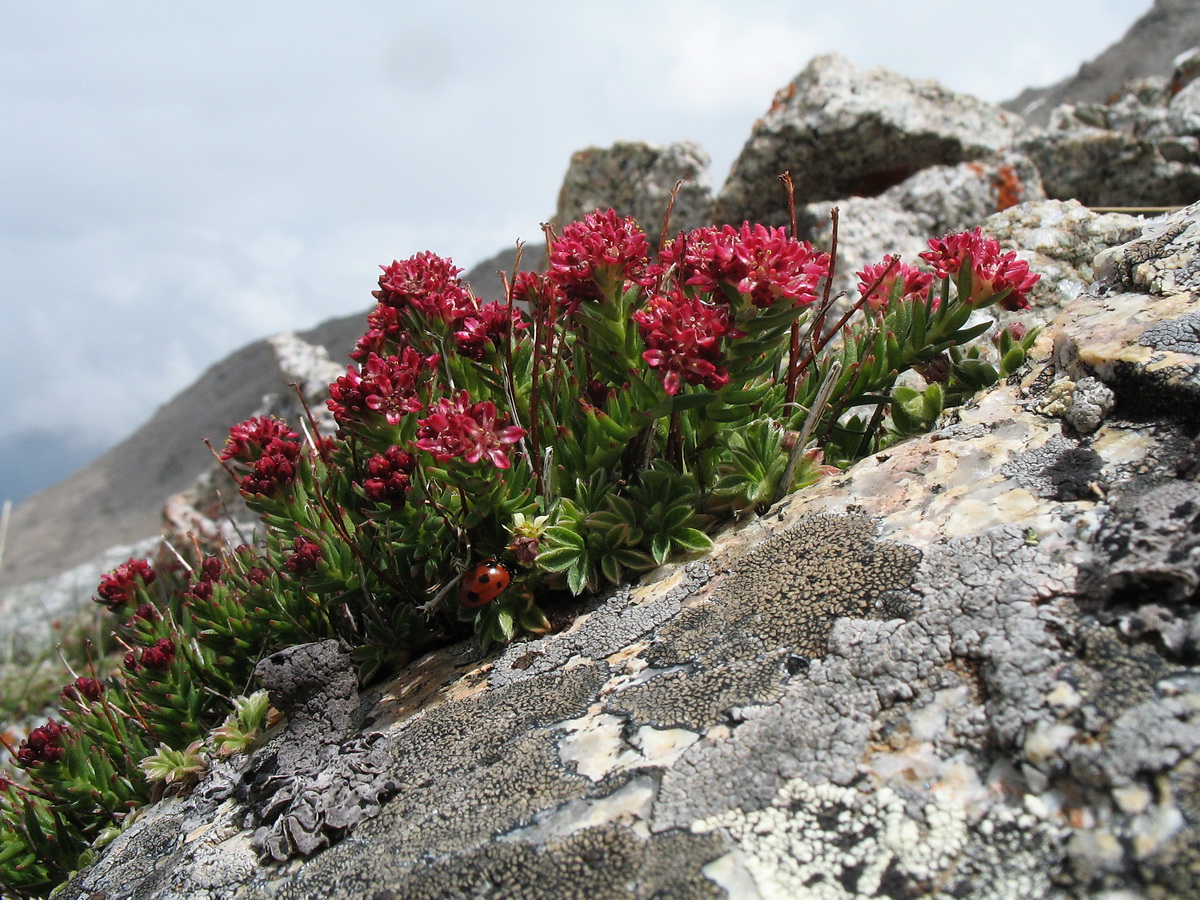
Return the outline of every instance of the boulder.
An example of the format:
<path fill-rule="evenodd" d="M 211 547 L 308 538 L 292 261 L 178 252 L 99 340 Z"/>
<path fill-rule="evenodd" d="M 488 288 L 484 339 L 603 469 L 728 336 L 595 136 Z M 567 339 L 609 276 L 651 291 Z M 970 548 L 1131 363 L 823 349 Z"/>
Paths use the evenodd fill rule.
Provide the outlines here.
<path fill-rule="evenodd" d="M 355 823 L 327 812 L 342 809 L 345 783 L 313 778 L 271 807 L 279 830 L 312 842 L 256 846 L 250 806 L 210 786 L 255 768 L 276 744 L 213 774 L 190 796 L 151 807 L 66 887 L 62 896 L 295 898 L 585 895 L 590 897 L 951 896 L 1196 896 L 1200 883 L 1200 598 L 1200 466 L 1194 424 L 1200 416 L 1198 314 L 1200 203 L 1100 252 L 1092 285 L 1063 308 L 1037 343 L 1026 371 L 949 413 L 935 433 L 899 444 L 727 531 L 705 558 L 672 564 L 589 602 L 567 629 L 483 654 L 467 643 L 416 660 L 367 698 L 361 780 L 370 799 Z M 1072 232 L 1035 242 L 1081 272 L 1071 234 L 1128 236 L 1125 218 L 1096 217 L 1073 205 L 1049 202 L 1006 211 L 1012 233 Z M 301 855 L 287 864 L 258 861 L 290 846 Z M 307 858 L 302 847 L 333 844 Z"/>
<path fill-rule="evenodd" d="M 875 196 L 928 166 L 951 165 L 991 155 L 1012 144 L 1025 125 L 1019 117 L 971 97 L 950 92 L 936 82 L 913 80 L 882 68 L 865 71 L 839 55 L 818 56 L 776 97 L 766 115 L 756 124 L 717 199 L 716 218 L 721 222 L 759 221 L 780 226 L 788 222 L 787 200 L 777 176 L 790 170 L 798 204 L 855 196 Z"/>
<path fill-rule="evenodd" d="M 575 152 L 572 156 L 560 191 L 554 220 L 560 227 L 598 209 L 614 208 L 620 215 L 632 216 L 649 233 L 657 237 L 672 192 L 679 181 L 683 181 L 671 212 L 671 231 L 688 230 L 711 223 L 713 202 L 709 172 L 710 158 L 700 146 L 692 142 L 680 142 L 663 146 L 639 142 L 619 142 L 608 148 L 593 147 Z"/>
<path fill-rule="evenodd" d="M 1047 196 L 1059 199 L 1076 199 L 1088 206 L 1101 207 L 1153 208 L 1185 205 L 1200 197 L 1200 143 L 1194 135 L 1158 137 L 1138 136 L 1137 131 L 1160 134 L 1170 119 L 1164 113 L 1152 129 L 1143 119 L 1126 122 L 1123 130 L 1088 125 L 1090 121 L 1111 122 L 1107 116 L 1080 116 L 1080 111 L 1067 108 L 1057 112 L 1053 122 L 1060 130 L 1031 136 L 1019 146 L 1034 162 L 1040 172 Z M 1174 119 L 1182 124 L 1191 118 L 1183 111 Z"/>

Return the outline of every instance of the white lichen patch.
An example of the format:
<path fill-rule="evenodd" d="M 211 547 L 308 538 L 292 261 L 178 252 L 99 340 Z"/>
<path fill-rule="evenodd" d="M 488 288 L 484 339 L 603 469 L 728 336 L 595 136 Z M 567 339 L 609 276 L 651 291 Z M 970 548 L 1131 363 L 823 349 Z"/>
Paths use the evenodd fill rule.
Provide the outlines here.
<path fill-rule="evenodd" d="M 1068 379 L 1061 379 L 1050 385 L 1034 407 L 1037 412 L 1045 416 L 1062 418 L 1070 408 L 1073 395 L 1076 387 L 1075 382 Z"/>
<path fill-rule="evenodd" d="M 632 827 L 639 833 L 649 833 L 646 824 L 657 788 L 655 780 L 647 775 L 634 778 L 611 794 L 598 798 L 572 800 L 546 814 L 537 817 L 533 824 L 513 831 L 497 839 L 503 842 L 523 841 L 538 844 L 567 837 L 584 829 L 617 823 Z"/>
<path fill-rule="evenodd" d="M 1068 747 L 1077 734 L 1077 730 L 1070 725 L 1064 723 L 1040 721 L 1026 734 L 1023 746 L 1023 754 L 1026 760 L 1035 766 L 1043 769 L 1062 756 L 1062 751 Z"/>
<path fill-rule="evenodd" d="M 561 762 L 579 774 L 596 782 L 613 773 L 657 766 L 670 767 L 701 735 L 682 728 L 661 729 L 648 726 L 639 727 L 627 741 L 625 734 L 626 719 L 593 709 L 587 716 L 562 722 L 556 727 L 566 732 L 558 743 Z"/>
<path fill-rule="evenodd" d="M 747 812 L 735 809 L 692 823 L 694 834 L 722 830 L 736 842 L 760 897 L 829 900 L 875 896 L 885 876 L 917 885 L 933 884 L 954 865 L 966 848 L 968 837 L 967 816 L 962 806 L 948 797 L 934 796 L 923 806 L 919 820 L 910 816 L 900 795 L 885 787 L 870 793 L 828 784 L 815 786 L 793 778 L 778 792 L 769 808 Z"/>

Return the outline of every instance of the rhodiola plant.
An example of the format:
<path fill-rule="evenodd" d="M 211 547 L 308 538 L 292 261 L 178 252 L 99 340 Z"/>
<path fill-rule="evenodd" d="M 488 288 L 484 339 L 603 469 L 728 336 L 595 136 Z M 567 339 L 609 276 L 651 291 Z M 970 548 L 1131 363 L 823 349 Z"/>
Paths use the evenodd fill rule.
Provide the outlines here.
<path fill-rule="evenodd" d="M 944 409 L 1019 368 L 1036 334 L 1011 327 L 997 333 L 998 360 L 977 341 L 995 324 L 976 314 L 990 306 L 1022 310 L 1037 275 L 977 230 L 932 240 L 921 270 L 890 257 L 862 271 L 854 299 L 830 297 L 832 259 L 786 229 L 755 225 L 705 227 L 662 238 L 655 250 L 638 224 L 609 210 L 548 232 L 548 270 L 507 277 L 504 298 L 486 302 L 474 296 L 451 261 L 425 252 L 383 267 L 373 308 L 346 372 L 329 387 L 336 433 L 322 434 L 312 416 L 294 424 L 259 416 L 233 426 L 219 456 L 263 526 L 256 544 L 198 554 L 177 585 L 135 559 L 104 577 L 96 598 L 117 615 L 116 633 L 127 651 L 112 671 L 93 672 L 64 689 L 63 712 L 14 749 L 21 777 L 0 779 L 0 879 L 17 895 L 43 893 L 153 792 L 194 780 L 210 755 L 246 750 L 266 717 L 265 699 L 246 700 L 255 662 L 279 647 L 336 636 L 356 648 L 364 680 L 430 647 L 474 633 L 483 645 L 551 628 L 547 611 L 569 598 L 710 547 L 712 532 L 735 516 L 764 511 L 780 498 L 933 423 Z"/>

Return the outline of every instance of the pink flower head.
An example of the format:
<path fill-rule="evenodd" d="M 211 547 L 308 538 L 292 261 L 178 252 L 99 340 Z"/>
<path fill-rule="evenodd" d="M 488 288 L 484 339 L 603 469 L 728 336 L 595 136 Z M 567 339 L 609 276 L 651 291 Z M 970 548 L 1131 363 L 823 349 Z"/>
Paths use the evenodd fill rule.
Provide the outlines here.
<path fill-rule="evenodd" d="M 424 406 L 416 394 L 424 381 L 424 373 L 437 364 L 438 356 L 423 357 L 412 347 L 404 347 L 399 355 L 383 357 L 371 353 L 360 371 L 352 366 L 330 386 L 330 398 L 328 406 L 339 424 L 365 420 L 374 415 L 382 415 L 389 425 L 397 426 L 404 415 L 420 411 Z"/>
<path fill-rule="evenodd" d="M 379 289 L 372 294 L 382 305 L 399 309 L 411 307 L 430 317 L 452 325 L 475 309 L 475 304 L 457 276 L 463 271 L 454 265 L 452 261 L 424 251 L 403 262 L 394 261 L 390 266 L 380 266 L 384 273 L 379 279 Z"/>
<path fill-rule="evenodd" d="M 310 539 L 303 537 L 297 537 L 293 543 L 293 552 L 285 559 L 285 567 L 294 574 L 301 577 L 311 573 L 316 570 L 323 557 L 321 547 Z"/>
<path fill-rule="evenodd" d="M 550 246 L 548 278 L 561 289 L 570 301 L 600 301 L 605 292 L 626 282 L 648 285 L 652 280 L 648 270 L 648 245 L 645 235 L 631 217 L 620 218 L 612 208 L 602 212 L 598 210 L 585 216 L 583 220 L 564 226 L 562 236 Z"/>
<path fill-rule="evenodd" d="M 255 416 L 232 427 L 220 456 L 222 460 L 238 460 L 252 463 L 262 455 L 266 448 L 273 440 L 294 441 L 300 437 L 286 423 L 273 417 L 259 417 Z"/>
<path fill-rule="evenodd" d="M 728 307 L 708 304 L 696 297 L 689 298 L 679 288 L 667 294 L 653 296 L 645 306 L 633 314 L 647 348 L 642 357 L 651 367 L 662 371 L 664 388 L 669 395 L 677 394 L 683 380 L 692 385 L 702 384 L 710 390 L 717 390 L 730 380 L 727 371 L 717 364 L 721 357 L 721 338 L 731 332 Z"/>
<path fill-rule="evenodd" d="M 398 507 L 404 504 L 410 483 L 410 476 L 415 468 L 416 461 L 412 454 L 396 446 L 391 446 L 382 454 L 375 454 L 365 463 L 369 477 L 361 483 L 367 498 L 376 503 L 385 503 Z"/>
<path fill-rule="evenodd" d="M 146 587 L 156 580 L 156 573 L 146 560 L 132 558 L 102 576 L 97 591 L 96 602 L 102 603 L 114 612 L 119 612 L 135 600 L 138 587 Z"/>
<path fill-rule="evenodd" d="M 886 313 L 892 300 L 909 299 L 926 299 L 934 277 L 932 273 L 922 271 L 898 261 L 867 298 L 866 304 L 872 311 Z M 896 257 L 887 254 L 880 263 L 867 266 L 858 273 L 860 281 L 858 288 L 860 295 L 866 296 L 866 292 L 883 276 L 888 267 Z"/>
<path fill-rule="evenodd" d="M 45 724 L 32 730 L 20 746 L 16 755 L 16 762 L 24 768 L 41 763 L 54 763 L 66 753 L 62 743 L 67 731 L 66 727 L 50 718 Z"/>
<path fill-rule="evenodd" d="M 401 322 L 399 312 L 396 308 L 380 303 L 367 316 L 368 330 L 359 338 L 350 354 L 352 360 L 362 363 L 372 352 L 385 357 L 393 349 L 400 349 L 411 344 L 405 325 Z"/>
<path fill-rule="evenodd" d="M 676 266 L 682 283 L 711 294 L 725 284 L 750 297 L 751 303 L 758 308 L 769 308 L 781 298 L 789 300 L 795 305 L 808 305 L 815 301 L 817 285 L 829 272 L 829 254 L 815 251 L 811 244 L 789 237 L 785 229 L 743 223 L 739 229 L 729 225 L 699 228 L 667 243 L 659 257 L 660 269 Z"/>
<path fill-rule="evenodd" d="M 1040 279 L 1040 275 L 1030 273 L 1027 263 L 1017 258 L 1014 252 L 1002 253 L 999 243 L 994 239 L 983 236 L 979 227 L 970 232 L 952 233 L 929 241 L 931 250 L 919 255 L 933 266 L 939 278 L 950 278 L 958 275 L 964 265 L 969 265 L 972 278 L 971 297 L 962 299 L 975 308 L 984 308 L 998 301 L 1002 308 L 1012 311 L 1029 308 L 1027 293 Z"/>
<path fill-rule="evenodd" d="M 84 677 L 79 677 L 61 689 L 60 696 L 65 701 L 76 701 L 82 703 L 97 701 L 103 693 L 104 687 L 102 683 L 94 678 Z"/>
<path fill-rule="evenodd" d="M 490 401 L 472 403 L 466 391 L 461 391 L 457 397 L 440 399 L 429 416 L 421 420 L 416 447 L 431 453 L 442 463 L 458 457 L 473 465 L 486 457 L 495 467 L 503 469 L 511 468 L 507 446 L 517 442 L 526 434 L 525 430 L 519 426 L 505 424 L 507 419 L 498 415 L 495 405 Z"/>
<path fill-rule="evenodd" d="M 509 308 L 505 303 L 494 302 L 482 306 L 479 311 L 467 316 L 459 325 L 459 330 L 453 334 L 458 352 L 465 357 L 478 361 L 483 359 L 487 345 L 501 346 L 507 336 L 529 327 L 518 307 Z"/>

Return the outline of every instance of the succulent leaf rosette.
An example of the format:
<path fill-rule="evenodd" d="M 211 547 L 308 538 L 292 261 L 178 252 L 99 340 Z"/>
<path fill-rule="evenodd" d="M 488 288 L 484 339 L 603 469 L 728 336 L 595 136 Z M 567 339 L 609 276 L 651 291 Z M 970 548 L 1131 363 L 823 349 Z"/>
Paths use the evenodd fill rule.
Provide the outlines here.
<path fill-rule="evenodd" d="M 570 599 L 711 546 L 712 531 L 735 516 L 764 511 L 781 497 L 933 424 L 944 409 L 1021 367 L 1037 333 L 1012 325 L 996 334 L 998 354 L 977 340 L 995 324 L 975 314 L 992 305 L 1020 311 L 1039 276 L 977 229 L 932 240 L 921 270 L 890 256 L 860 272 L 858 297 L 835 309 L 830 256 L 785 229 L 748 224 L 704 227 L 666 239 L 655 253 L 638 223 L 609 209 L 548 233 L 548 269 L 508 277 L 504 298 L 485 302 L 474 296 L 451 261 L 426 252 L 382 267 L 373 309 L 346 371 L 329 388 L 335 434 L 321 434 L 313 418 L 295 424 L 259 416 L 233 426 L 219 457 L 264 527 L 256 544 L 195 553 L 168 577 L 143 560 L 131 560 L 103 577 L 95 599 L 111 612 L 125 655 L 64 687 L 61 713 L 9 750 L 18 770 L 0 777 L 0 881 L 12 896 L 43 896 L 152 796 L 192 783 L 211 758 L 249 749 L 268 717 L 265 695 L 253 694 L 253 665 L 279 647 L 334 637 L 356 648 L 364 680 L 429 648 L 474 633 L 483 646 L 550 629 L 550 613 Z"/>

